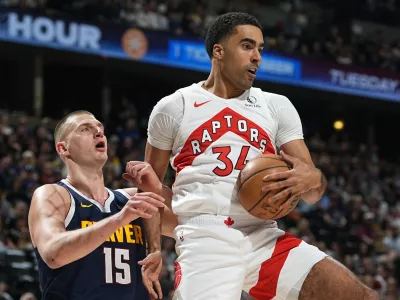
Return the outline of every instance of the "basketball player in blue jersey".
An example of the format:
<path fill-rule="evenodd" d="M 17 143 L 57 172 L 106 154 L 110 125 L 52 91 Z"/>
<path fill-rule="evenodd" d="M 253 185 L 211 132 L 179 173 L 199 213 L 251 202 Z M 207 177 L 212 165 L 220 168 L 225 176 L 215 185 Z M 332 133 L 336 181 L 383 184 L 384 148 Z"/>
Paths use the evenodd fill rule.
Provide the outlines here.
<path fill-rule="evenodd" d="M 40 187 L 34 193 L 29 213 L 29 224 L 32 241 L 35 247 L 35 252 L 38 263 L 42 298 L 48 300 L 69 299 L 84 300 L 97 299 L 142 300 L 150 298 L 143 282 L 139 263 L 146 258 L 146 239 L 156 241 L 152 248 L 157 250 L 157 238 L 159 243 L 160 236 L 153 237 L 151 232 L 146 232 L 143 222 L 150 218 L 165 206 L 163 197 L 152 193 L 138 193 L 136 188 L 110 190 L 105 187 L 102 168 L 107 160 L 107 143 L 103 126 L 90 112 L 78 111 L 67 115 L 57 126 L 54 133 L 57 152 L 68 168 L 68 177 L 55 184 L 48 184 Z M 155 286 L 161 299 L 161 289 L 157 280 Z M 158 297 L 154 290 L 150 290 L 154 299 Z"/>

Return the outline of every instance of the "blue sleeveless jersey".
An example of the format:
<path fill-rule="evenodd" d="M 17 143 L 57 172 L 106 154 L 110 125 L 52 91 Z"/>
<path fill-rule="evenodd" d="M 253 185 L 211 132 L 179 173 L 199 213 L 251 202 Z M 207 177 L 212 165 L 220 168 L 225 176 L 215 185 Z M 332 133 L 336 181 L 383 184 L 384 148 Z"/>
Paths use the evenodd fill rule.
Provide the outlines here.
<path fill-rule="evenodd" d="M 69 299 L 80 300 L 100 300 L 104 299 L 135 300 L 148 300 L 149 296 L 142 282 L 140 265 L 136 263 L 146 257 L 146 243 L 141 219 L 139 218 L 118 230 L 99 247 L 87 256 L 62 267 L 55 269 L 48 268 L 35 247 L 35 253 L 37 259 L 43 300 L 65 300 Z M 129 195 L 122 190 L 108 190 L 110 196 L 105 202 L 104 208 L 94 200 L 86 197 L 64 180 L 57 183 L 69 191 L 71 198 L 71 206 L 65 221 L 66 230 L 74 230 L 87 227 L 118 212 L 120 207 L 126 203 Z"/>

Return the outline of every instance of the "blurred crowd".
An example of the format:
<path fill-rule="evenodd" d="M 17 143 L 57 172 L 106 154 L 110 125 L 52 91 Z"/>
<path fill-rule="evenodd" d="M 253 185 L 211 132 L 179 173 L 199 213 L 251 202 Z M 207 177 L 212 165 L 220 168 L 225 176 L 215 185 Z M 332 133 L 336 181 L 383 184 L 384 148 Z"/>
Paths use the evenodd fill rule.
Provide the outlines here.
<path fill-rule="evenodd" d="M 321 59 L 341 64 L 380 68 L 394 72 L 400 69 L 400 4 L 398 0 L 354 0 L 350 1 L 338 0 L 307 1 L 303 0 L 262 1 L 258 0 L 223 0 L 219 1 L 205 0 L 91 0 L 76 0 L 72 1 L 52 0 L 0 0 L 1 4 L 7 6 L 35 10 L 40 13 L 51 15 L 58 14 L 93 21 L 110 21 L 152 30 L 167 31 L 177 35 L 188 35 L 203 38 L 209 25 L 218 15 L 231 11 L 241 11 L 250 13 L 258 18 L 263 25 L 267 49 L 293 56 L 308 57 L 315 59 Z M 399 32 L 389 37 L 385 34 L 386 30 L 378 27 L 372 34 L 353 24 L 353 20 L 364 20 L 396 27 Z"/>
<path fill-rule="evenodd" d="M 94 21 L 111 21 L 149 29 L 167 31 L 177 35 L 188 35 L 203 38 L 207 27 L 219 14 L 230 11 L 246 11 L 256 16 L 265 27 L 265 39 L 268 50 L 295 56 L 307 57 L 349 65 L 377 67 L 392 71 L 400 70 L 400 40 L 386 40 L 383 31 L 376 31 L 374 35 L 367 34 L 351 22 L 353 18 L 399 27 L 398 0 L 332 0 L 308 1 L 296 0 L 268 1 L 268 7 L 264 1 L 246 0 L 200 1 L 178 0 L 137 1 L 117 0 L 76 0 L 72 1 L 52 0 L 0 0 L 0 5 L 34 10 L 50 15 L 57 14 Z M 318 204 L 312 206 L 302 203 L 287 217 L 279 221 L 281 227 L 323 250 L 355 272 L 363 282 L 378 292 L 383 300 L 400 299 L 400 180 L 400 165 L 381 159 L 377 147 L 353 144 L 346 135 L 332 134 L 330 139 L 322 139 L 315 133 L 305 137 L 315 163 L 327 176 L 329 184 L 326 194 Z M 54 150 L 53 139 L 54 121 L 47 118 L 37 119 L 21 116 L 12 116 L 0 112 L 0 299 L 20 299 L 29 300 L 40 299 L 37 270 L 27 223 L 27 215 L 32 194 L 37 187 L 43 184 L 56 182 L 67 175 L 65 168 Z M 115 189 L 129 186 L 121 177 L 126 162 L 132 160 L 143 160 L 146 132 L 146 119 L 140 119 L 133 103 L 126 100 L 118 110 L 113 110 L 106 121 L 106 133 L 109 141 L 108 150 L 109 159 L 104 168 L 105 182 L 108 187 Z M 165 238 L 163 242 L 164 265 L 160 275 L 165 299 L 170 299 L 173 289 L 175 251 L 173 239 Z M 174 179 L 174 172 L 169 169 L 164 183 L 170 186 Z"/>
<path fill-rule="evenodd" d="M 322 199 L 315 205 L 308 205 L 304 202 L 299 204 L 296 211 L 287 218 L 281 220 L 281 226 L 298 237 L 318 247 L 342 263 L 354 272 L 364 283 L 378 292 L 381 299 L 388 300 L 399 299 L 400 265 L 400 204 L 398 200 L 400 196 L 400 166 L 380 158 L 376 145 L 368 148 L 366 144 L 354 145 L 346 135 L 334 134 L 328 141 L 324 141 L 316 134 L 305 138 L 313 158 L 314 163 L 324 172 L 328 180 L 328 188 Z"/>
<path fill-rule="evenodd" d="M 356 273 L 363 282 L 380 293 L 382 300 L 399 300 L 400 264 L 400 201 L 400 167 L 380 158 L 377 148 L 364 145 L 354 145 L 345 137 L 334 133 L 329 140 L 322 141 L 316 133 L 305 138 L 315 162 L 327 176 L 329 183 L 328 189 L 322 200 L 313 206 L 302 203 L 287 217 L 278 221 L 281 227 L 319 248 L 340 261 Z M 55 123 L 46 118 L 40 120 L 24 117 L 11 117 L 4 113 L 0 118 L 0 299 L 39 299 L 37 268 L 32 249 L 27 221 L 27 214 L 32 193 L 39 185 L 56 182 L 66 175 L 64 166 L 54 150 L 52 133 Z M 109 141 L 108 150 L 109 159 L 104 168 L 106 185 L 114 189 L 127 187 L 128 183 L 121 178 L 125 163 L 131 160 L 142 160 L 145 140 L 145 127 L 138 124 L 133 104 L 126 104 L 130 106 L 111 116 L 112 121 L 106 122 L 106 133 Z M 174 262 L 176 255 L 174 249 L 174 240 L 165 237 L 163 241 L 164 266 L 160 275 L 165 299 L 173 294 Z M 164 184 L 171 185 L 173 181 L 173 173 L 170 168 Z"/>

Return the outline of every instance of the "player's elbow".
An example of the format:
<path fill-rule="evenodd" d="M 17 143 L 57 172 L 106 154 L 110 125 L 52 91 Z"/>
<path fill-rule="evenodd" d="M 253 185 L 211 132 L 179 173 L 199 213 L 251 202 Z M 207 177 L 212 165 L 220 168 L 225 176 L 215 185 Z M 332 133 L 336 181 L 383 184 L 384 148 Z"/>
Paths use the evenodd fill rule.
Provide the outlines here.
<path fill-rule="evenodd" d="M 62 264 L 58 263 L 56 259 L 51 257 L 47 259 L 44 259 L 45 262 L 47 266 L 51 269 L 57 269 L 63 266 Z"/>
<path fill-rule="evenodd" d="M 43 250 L 41 256 L 43 260 L 49 268 L 54 269 L 56 269 L 61 267 L 66 264 L 64 263 L 62 263 L 60 255 L 59 256 L 60 251 L 57 250 L 56 247 L 52 247 L 54 248 L 51 248 Z"/>

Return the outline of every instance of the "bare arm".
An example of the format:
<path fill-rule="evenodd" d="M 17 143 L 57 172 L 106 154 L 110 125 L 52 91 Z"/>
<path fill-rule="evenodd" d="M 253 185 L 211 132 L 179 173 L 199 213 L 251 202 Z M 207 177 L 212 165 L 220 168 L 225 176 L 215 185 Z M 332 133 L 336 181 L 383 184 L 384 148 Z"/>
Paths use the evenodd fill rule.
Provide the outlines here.
<path fill-rule="evenodd" d="M 163 182 L 164 177 L 168 167 L 171 150 L 161 150 L 153 146 L 147 142 L 145 152 L 145 162 L 149 163 L 152 167 L 161 182 Z M 162 222 L 165 209 L 160 209 L 158 214 L 155 214 L 153 218 L 149 220 L 144 220 L 144 228 L 148 235 L 149 251 L 152 252 L 159 250 L 161 250 L 161 242 Z M 158 193 L 162 193 L 159 191 L 152 191 Z"/>
<path fill-rule="evenodd" d="M 172 192 L 170 188 L 164 185 L 162 185 L 162 190 L 160 191 L 153 191 L 159 194 L 165 199 L 165 203 L 163 203 L 167 206 L 163 208 L 162 222 L 162 235 L 174 238 L 173 233 L 173 231 L 178 224 L 177 216 L 172 212 L 172 206 L 171 208 L 172 202 Z M 136 194 L 139 190 L 136 188 L 127 188 L 123 190 L 128 193 L 128 194 L 132 196 Z"/>
<path fill-rule="evenodd" d="M 172 208 L 172 196 L 173 194 L 170 188 L 164 185 L 162 191 L 161 195 L 165 200 L 166 207 L 164 208 L 162 216 L 162 235 L 174 238 L 174 236 L 173 232 L 176 226 L 178 226 L 178 221 L 177 216 L 173 213 Z"/>
<path fill-rule="evenodd" d="M 36 245 L 40 254 L 46 263 L 51 268 L 57 268 L 77 260 L 89 254 L 99 246 L 121 226 L 122 222 L 117 215 L 104 220 L 86 228 L 67 232 L 65 228 L 64 221 L 68 213 L 69 207 L 71 200 L 69 193 L 62 187 L 53 184 L 40 187 L 34 193 L 29 213 L 29 225 L 33 243 Z"/>
<path fill-rule="evenodd" d="M 33 196 L 28 218 L 31 236 L 32 240 L 46 264 L 51 268 L 55 269 L 70 263 L 86 256 L 98 247 L 118 229 L 133 220 L 139 217 L 143 217 L 150 218 L 151 214 L 135 209 L 135 206 L 150 211 L 156 211 L 157 209 L 145 201 L 141 203 L 140 199 L 145 199 L 146 195 L 136 199 L 139 201 L 130 200 L 121 212 L 88 227 L 71 231 L 66 231 L 64 222 L 69 210 L 71 201 L 70 195 L 65 188 L 54 184 L 49 184 L 41 187 L 36 190 Z M 162 206 L 155 199 L 154 206 Z M 161 202 L 159 196 L 155 196 Z"/>
<path fill-rule="evenodd" d="M 313 204 L 319 201 L 322 197 L 326 189 L 327 185 L 327 181 L 324 175 L 320 170 L 316 168 L 313 162 L 309 151 L 303 139 L 301 139 L 288 142 L 281 146 L 281 150 L 285 153 L 291 156 L 295 157 L 299 159 L 303 162 L 313 167 L 311 171 L 313 186 L 310 190 L 302 195 L 302 199 L 308 203 Z"/>
<path fill-rule="evenodd" d="M 145 152 L 145 162 L 149 163 L 150 164 L 157 175 L 160 181 L 163 182 L 169 163 L 171 152 L 170 150 L 162 150 L 157 148 L 153 146 L 149 143 L 147 141 Z"/>

